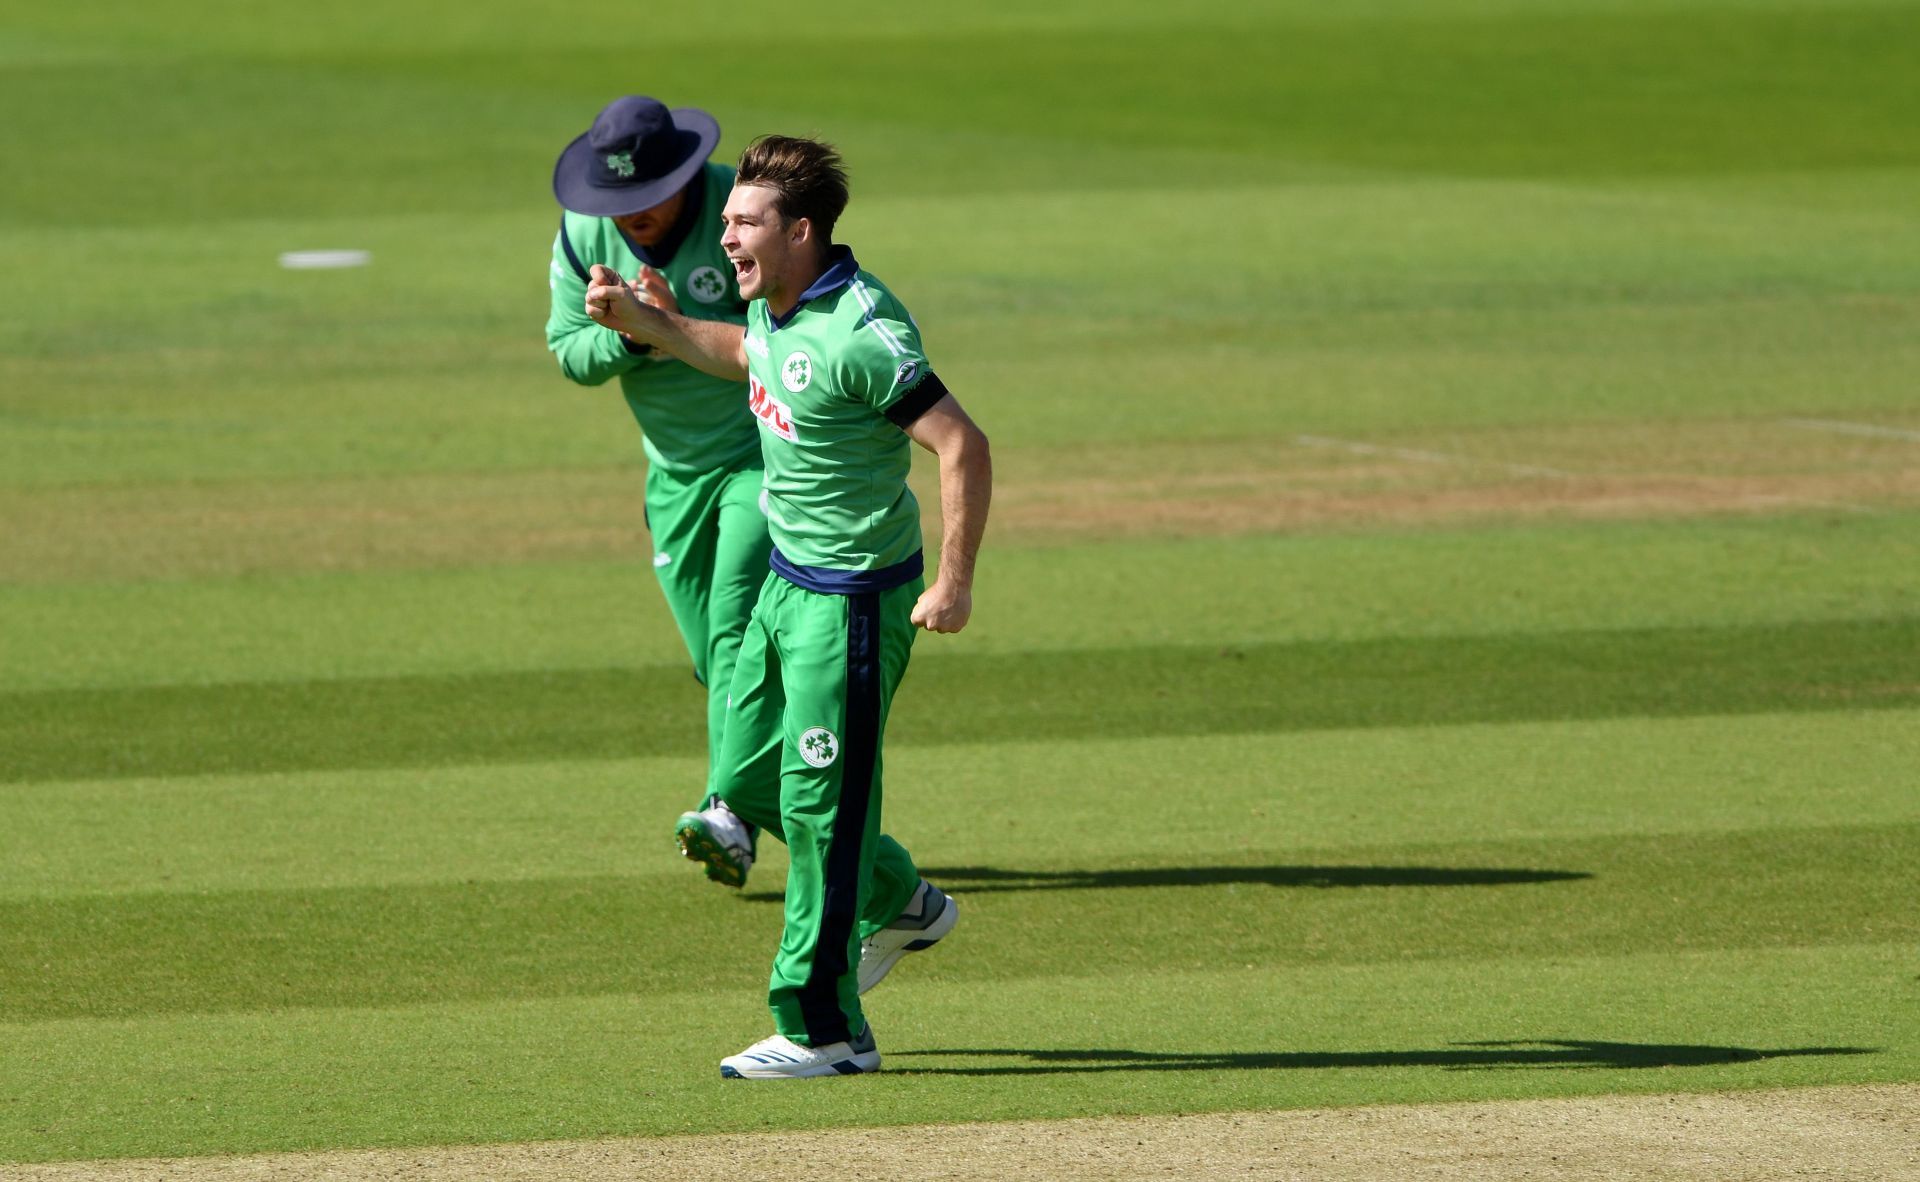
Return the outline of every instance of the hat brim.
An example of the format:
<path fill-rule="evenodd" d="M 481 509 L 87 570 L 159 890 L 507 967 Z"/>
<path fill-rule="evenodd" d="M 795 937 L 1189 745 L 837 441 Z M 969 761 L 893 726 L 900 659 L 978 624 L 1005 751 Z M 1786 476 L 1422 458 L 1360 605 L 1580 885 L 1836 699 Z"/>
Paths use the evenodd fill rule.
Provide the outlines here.
<path fill-rule="evenodd" d="M 570 142 L 559 157 L 553 175 L 553 192 L 564 209 L 585 215 L 607 217 L 636 213 L 662 203 L 681 190 L 706 163 L 721 136 L 717 121 L 707 112 L 694 108 L 673 109 L 672 118 L 687 153 L 683 161 L 664 176 L 628 185 L 604 186 L 591 182 L 593 150 L 585 132 Z"/>

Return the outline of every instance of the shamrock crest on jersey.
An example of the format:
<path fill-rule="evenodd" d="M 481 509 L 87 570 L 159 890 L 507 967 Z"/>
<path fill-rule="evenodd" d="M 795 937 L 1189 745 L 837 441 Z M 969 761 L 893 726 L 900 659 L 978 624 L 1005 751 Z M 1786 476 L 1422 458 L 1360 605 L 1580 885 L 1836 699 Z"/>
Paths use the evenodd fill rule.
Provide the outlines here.
<path fill-rule="evenodd" d="M 744 352 L 749 372 L 750 404 L 760 422 L 767 524 L 777 551 L 795 567 L 861 574 L 909 562 L 921 549 L 919 505 L 907 483 L 911 465 L 911 438 L 887 413 L 927 383 L 931 369 L 906 310 L 873 276 L 860 270 L 846 246 L 833 247 L 827 270 L 809 288 L 810 295 L 777 320 L 765 299 L 751 300 Z"/>
<path fill-rule="evenodd" d="M 725 280 L 718 269 L 712 266 L 701 266 L 690 273 L 687 282 L 687 289 L 694 297 L 703 303 L 717 303 L 726 295 L 727 289 Z"/>
<path fill-rule="evenodd" d="M 781 374 L 782 383 L 789 392 L 798 393 L 804 390 L 811 381 L 811 361 L 805 352 L 796 351 L 787 357 L 782 367 Z"/>

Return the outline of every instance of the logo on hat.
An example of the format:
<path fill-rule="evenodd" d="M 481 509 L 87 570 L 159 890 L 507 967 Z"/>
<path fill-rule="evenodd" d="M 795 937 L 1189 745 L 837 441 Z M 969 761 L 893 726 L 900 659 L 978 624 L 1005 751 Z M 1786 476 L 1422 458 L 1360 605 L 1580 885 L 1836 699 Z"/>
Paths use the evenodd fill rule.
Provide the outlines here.
<path fill-rule="evenodd" d="M 807 388 L 811 378 L 811 363 L 808 355 L 800 350 L 790 354 L 783 364 L 781 372 L 782 383 L 789 392 L 798 393 Z"/>
<path fill-rule="evenodd" d="M 726 282 L 719 270 L 711 266 L 701 266 L 690 273 L 687 283 L 688 291 L 703 303 L 716 303 L 726 295 Z"/>
<path fill-rule="evenodd" d="M 587 216 L 620 217 L 658 206 L 699 178 L 719 138 L 719 126 L 708 113 L 694 108 L 670 109 L 655 98 L 630 94 L 611 103 L 600 112 L 586 132 L 570 141 L 554 166 L 553 191 L 563 208 Z"/>

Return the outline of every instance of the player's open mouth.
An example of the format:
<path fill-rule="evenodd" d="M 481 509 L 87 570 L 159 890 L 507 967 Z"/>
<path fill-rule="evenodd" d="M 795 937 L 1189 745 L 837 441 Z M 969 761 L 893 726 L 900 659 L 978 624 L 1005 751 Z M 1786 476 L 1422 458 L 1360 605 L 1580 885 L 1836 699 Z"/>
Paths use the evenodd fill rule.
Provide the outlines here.
<path fill-rule="evenodd" d="M 729 259 L 736 272 L 736 279 L 745 281 L 755 268 L 755 263 L 751 258 L 738 257 Z"/>

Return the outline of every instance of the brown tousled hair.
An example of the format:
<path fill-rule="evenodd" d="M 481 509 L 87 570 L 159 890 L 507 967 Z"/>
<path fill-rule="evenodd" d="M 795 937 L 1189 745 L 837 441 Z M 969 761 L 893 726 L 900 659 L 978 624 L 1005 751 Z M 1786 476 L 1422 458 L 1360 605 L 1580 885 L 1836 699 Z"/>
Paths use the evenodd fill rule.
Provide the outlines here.
<path fill-rule="evenodd" d="M 834 226 L 849 201 L 848 181 L 841 156 L 833 146 L 820 140 L 767 134 L 754 140 L 741 155 L 736 172 L 736 183 L 768 187 L 776 193 L 775 207 L 786 221 L 806 217 L 812 224 L 822 245 L 831 243 Z"/>

